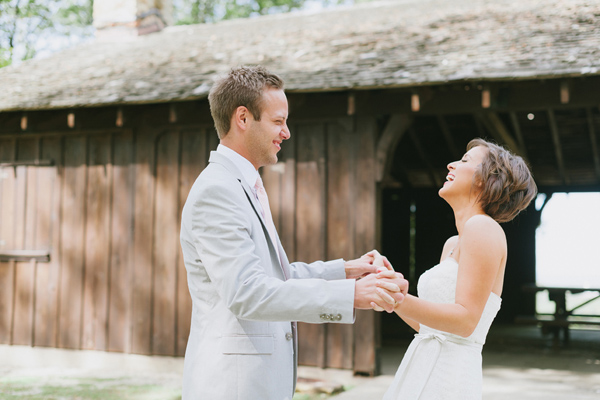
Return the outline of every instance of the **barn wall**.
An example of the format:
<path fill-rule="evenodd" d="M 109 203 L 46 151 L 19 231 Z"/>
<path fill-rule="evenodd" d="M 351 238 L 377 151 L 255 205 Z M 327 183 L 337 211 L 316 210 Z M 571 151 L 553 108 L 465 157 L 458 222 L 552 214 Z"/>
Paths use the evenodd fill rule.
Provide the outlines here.
<path fill-rule="evenodd" d="M 191 306 L 179 242 L 180 213 L 193 181 L 208 162 L 209 153 L 219 143 L 210 123 L 188 123 L 197 119 L 196 108 L 185 105 L 142 108 L 136 113 L 125 114 L 124 127 L 114 128 L 114 110 L 87 111 L 72 130 L 62 126 L 66 113 L 30 115 L 28 132 L 0 134 L 0 250 L 47 250 L 51 261 L 12 260 L 0 262 L 0 310 L 0 343 L 164 355 L 184 355 L 189 329 Z M 272 207 L 275 223 L 290 260 L 310 261 L 340 258 L 353 259 L 376 247 L 375 239 L 376 191 L 374 162 L 376 127 L 373 119 L 356 117 L 299 119 L 291 126 L 292 138 L 284 144 L 279 163 L 262 171 Z M 355 325 L 300 324 L 300 364 L 353 369 L 368 374 L 376 373 L 377 319 L 374 311 L 358 311 Z M 4 129 L 15 129 L 19 119 L 4 115 Z"/>
<path fill-rule="evenodd" d="M 0 262 L 0 284 L 3 289 L 0 302 L 0 343 L 150 354 L 183 355 L 187 339 L 191 309 L 179 243 L 179 222 L 181 209 L 192 183 L 207 161 L 209 148 L 217 146 L 210 126 L 193 129 L 134 130 L 126 129 L 89 134 L 74 132 L 35 136 L 30 138 L 0 138 L 0 210 L 0 250 L 47 250 L 50 254 L 50 262 L 12 260 Z M 32 163 L 36 160 L 51 161 L 52 165 L 10 165 L 15 161 Z"/>
<path fill-rule="evenodd" d="M 332 119 L 318 119 L 291 125 L 292 138 L 284 143 L 278 165 L 263 168 L 264 181 L 268 192 L 276 226 L 289 259 L 307 262 L 340 258 L 353 259 L 375 248 L 376 191 L 374 161 L 376 128 L 372 119 L 347 117 Z M 379 338 L 376 314 L 372 311 L 357 311 L 356 322 L 352 325 L 330 324 L 299 324 L 299 364 L 352 369 L 358 372 L 373 374 L 377 369 L 375 353 Z"/>

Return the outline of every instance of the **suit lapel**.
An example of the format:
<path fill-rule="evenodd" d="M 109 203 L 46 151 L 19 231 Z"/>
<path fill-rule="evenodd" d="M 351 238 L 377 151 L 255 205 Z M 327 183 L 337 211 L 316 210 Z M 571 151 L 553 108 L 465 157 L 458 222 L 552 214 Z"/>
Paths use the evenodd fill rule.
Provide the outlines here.
<path fill-rule="evenodd" d="M 233 162 L 232 162 L 226 157 L 214 151 L 212 151 L 210 157 L 209 162 L 218 164 L 222 165 L 229 171 L 233 174 L 240 184 L 244 190 L 246 194 L 248 199 L 261 222 L 261 223 L 266 230 L 266 224 L 261 212 L 260 206 L 253 191 L 244 179 L 242 174 Z"/>
<path fill-rule="evenodd" d="M 263 230 L 268 242 L 270 242 L 272 246 L 271 257 L 278 258 L 275 248 L 279 248 L 279 253 L 287 260 L 277 233 L 276 242 L 278 243 L 273 243 L 271 237 L 268 232 L 267 226 L 261 211 L 260 205 L 254 193 L 235 164 L 226 157 L 213 150 L 210 155 L 209 162 L 221 164 L 234 175 L 244 190 L 248 199 L 261 223 Z M 280 258 L 278 263 L 282 269 L 284 277 L 289 277 L 289 269 L 288 265 L 284 266 L 284 261 Z"/>

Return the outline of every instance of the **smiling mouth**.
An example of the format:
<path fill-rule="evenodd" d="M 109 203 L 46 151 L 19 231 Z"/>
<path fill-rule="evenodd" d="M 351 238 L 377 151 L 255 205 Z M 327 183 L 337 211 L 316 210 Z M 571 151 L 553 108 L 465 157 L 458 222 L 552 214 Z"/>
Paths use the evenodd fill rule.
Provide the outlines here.
<path fill-rule="evenodd" d="M 455 176 L 451 174 L 448 174 L 446 177 L 446 181 L 449 182 L 453 182 L 455 178 Z"/>
<path fill-rule="evenodd" d="M 280 150 L 281 148 L 281 143 L 279 142 L 274 141 L 273 143 L 274 143 L 276 147 Z"/>

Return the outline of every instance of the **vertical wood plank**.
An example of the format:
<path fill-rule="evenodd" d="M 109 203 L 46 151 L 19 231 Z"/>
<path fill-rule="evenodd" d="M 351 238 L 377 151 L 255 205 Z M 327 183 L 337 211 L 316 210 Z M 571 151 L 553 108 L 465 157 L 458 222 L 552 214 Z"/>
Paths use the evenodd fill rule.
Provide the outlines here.
<path fill-rule="evenodd" d="M 357 137 L 355 143 L 356 147 L 355 151 L 356 157 L 355 167 L 356 183 L 353 191 L 356 197 L 355 204 L 355 209 L 361 211 L 354 213 L 355 223 L 355 254 L 363 254 L 376 247 L 376 226 L 377 202 L 376 171 L 376 150 L 375 141 L 377 136 L 375 120 L 370 117 L 358 117 L 356 123 Z M 377 351 L 380 345 L 380 315 L 372 310 L 357 310 L 354 327 L 354 344 L 355 342 L 353 368 L 355 373 L 362 373 L 370 375 L 376 374 L 378 369 Z"/>
<path fill-rule="evenodd" d="M 155 219 L 153 247 L 154 271 L 153 302 L 152 349 L 153 354 L 166 355 L 175 355 L 175 309 L 176 270 L 179 242 L 179 234 L 177 225 L 179 204 L 178 199 L 178 182 L 179 136 L 178 132 L 168 132 L 161 136 L 157 144 L 156 187 Z"/>
<path fill-rule="evenodd" d="M 0 249 L 14 249 L 15 230 L 15 205 L 14 198 L 16 178 L 15 171 L 12 167 L 2 167 L 0 170 Z M 0 262 L 0 300 L 0 343 L 5 344 L 10 344 L 11 340 L 13 313 L 14 285 L 14 277 L 15 269 L 14 262 Z M 0 161 L 8 162 L 15 160 L 16 148 L 16 140 L 2 140 L 0 143 Z"/>
<path fill-rule="evenodd" d="M 108 292 L 109 242 L 110 186 L 112 174 L 110 135 L 104 135 L 88 138 L 87 196 L 86 215 L 85 278 L 84 287 L 82 349 L 107 350 L 107 339 L 106 334 L 107 318 Z"/>
<path fill-rule="evenodd" d="M 298 148 L 297 157 L 297 206 L 296 211 L 297 233 L 297 243 L 296 254 L 299 261 L 311 262 L 325 258 L 326 252 L 325 220 L 326 196 L 325 134 L 323 124 L 299 126 L 297 141 Z M 325 345 L 326 325 L 298 323 L 299 337 L 299 347 L 298 362 L 303 365 L 326 366 Z"/>
<path fill-rule="evenodd" d="M 154 143 L 157 133 L 145 127 L 139 131 L 135 138 L 135 174 L 134 237 L 134 244 L 132 308 L 132 353 L 151 354 L 152 293 L 152 273 L 153 269 L 152 254 L 152 249 L 155 183 L 153 170 L 155 161 Z"/>
<path fill-rule="evenodd" d="M 132 134 L 127 131 L 113 136 L 113 166 L 111 232 L 110 237 L 111 246 L 110 265 L 110 289 L 108 333 L 109 338 L 108 347 L 110 351 L 131 352 L 132 348 L 131 335 L 131 315 L 132 311 L 131 302 L 132 253 L 133 233 L 131 228 L 133 224 L 133 196 L 134 178 L 132 174 L 132 161 L 133 139 Z M 145 271 L 149 272 L 148 264 Z"/>
<path fill-rule="evenodd" d="M 190 190 L 199 173 L 204 169 L 208 161 L 206 157 L 207 153 L 207 145 L 208 141 L 206 128 L 199 131 L 187 131 L 182 133 L 181 144 L 181 158 L 179 192 L 178 227 L 181 227 L 181 218 L 182 210 Z M 187 282 L 187 275 L 182 252 L 181 247 L 178 243 L 177 250 L 178 250 L 177 263 L 177 332 L 176 355 L 184 356 L 190 329 L 192 308 L 192 304 Z"/>
<path fill-rule="evenodd" d="M 33 339 L 35 271 L 35 263 L 25 262 L 18 262 L 15 272 L 15 282 L 13 339 L 11 343 L 19 345 L 33 345 Z M 37 197 L 35 167 L 29 166 L 18 166 L 17 171 L 16 195 L 15 211 L 16 219 L 15 247 L 19 249 L 34 249 L 35 245 L 34 241 L 35 235 L 36 210 L 35 206 Z M 29 139 L 17 141 L 17 161 L 31 161 L 39 157 L 38 139 Z"/>
<path fill-rule="evenodd" d="M 289 260 L 296 261 L 296 166 L 296 136 L 294 132 L 288 140 L 283 143 L 280 159 L 284 164 L 283 172 L 281 173 L 280 208 L 277 228 L 281 241 Z"/>
<path fill-rule="evenodd" d="M 216 151 L 217 147 L 220 142 L 218 135 L 215 129 L 214 128 L 210 128 L 207 133 L 208 135 L 207 157 L 209 157 L 211 151 Z"/>
<path fill-rule="evenodd" d="M 264 186 L 268 196 L 270 209 L 275 227 L 279 235 L 280 224 L 281 204 L 281 195 L 282 173 L 285 165 L 281 162 L 278 162 L 277 164 L 265 166 L 260 171 Z"/>
<path fill-rule="evenodd" d="M 42 159 L 54 160 L 55 165 L 39 167 L 38 172 L 38 184 L 40 196 L 38 198 L 38 225 L 36 243 L 39 248 L 50 250 L 50 263 L 38 265 L 36 274 L 34 346 L 56 346 L 57 328 L 57 315 L 59 276 L 59 235 L 60 231 L 59 214 L 61 187 L 61 180 L 58 172 L 61 160 L 61 142 L 59 138 L 43 138 L 41 145 Z"/>
<path fill-rule="evenodd" d="M 346 260 L 354 258 L 354 229 L 352 217 L 355 215 L 351 187 L 354 173 L 351 162 L 354 158 L 353 149 L 355 138 L 353 132 L 347 131 L 341 124 L 328 124 L 327 129 L 327 198 L 327 259 L 345 258 Z M 353 326 L 345 324 L 328 324 L 327 329 L 327 367 L 348 369 L 352 369 L 354 347 Z M 362 209 L 355 212 L 361 213 Z M 354 190 L 361 190 L 359 187 Z"/>
<path fill-rule="evenodd" d="M 59 324 L 58 347 L 67 348 L 77 349 L 81 348 L 81 322 L 84 266 L 86 183 L 86 137 L 66 137 L 64 144 L 64 179 L 61 214 L 62 221 L 61 232 L 61 264 L 59 318 Z"/>

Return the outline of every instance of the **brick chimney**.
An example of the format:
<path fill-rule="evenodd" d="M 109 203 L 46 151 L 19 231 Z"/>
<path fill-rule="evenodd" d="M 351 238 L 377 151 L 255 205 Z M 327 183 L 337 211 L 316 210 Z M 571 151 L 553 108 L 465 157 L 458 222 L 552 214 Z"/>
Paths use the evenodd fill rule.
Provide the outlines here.
<path fill-rule="evenodd" d="M 93 14 L 94 26 L 96 29 L 96 37 L 99 39 L 132 38 L 136 36 L 143 35 L 162 30 L 167 25 L 172 24 L 172 0 L 95 0 L 93 3 Z"/>

